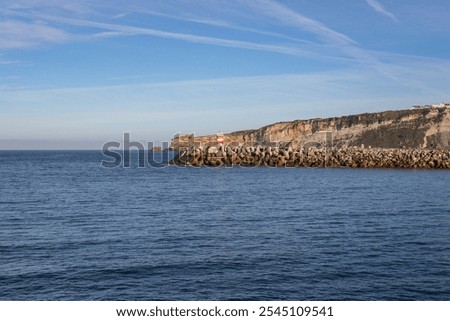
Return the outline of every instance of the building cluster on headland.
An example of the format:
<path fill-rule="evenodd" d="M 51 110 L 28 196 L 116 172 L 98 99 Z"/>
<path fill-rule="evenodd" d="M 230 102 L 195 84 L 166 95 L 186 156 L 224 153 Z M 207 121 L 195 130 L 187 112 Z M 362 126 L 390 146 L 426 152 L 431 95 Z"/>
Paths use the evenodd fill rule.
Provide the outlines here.
<path fill-rule="evenodd" d="M 410 108 L 413 109 L 418 109 L 435 108 L 450 108 L 450 103 L 438 103 L 440 104 L 424 105 L 414 105 Z"/>
<path fill-rule="evenodd" d="M 318 167 L 330 166 L 367 167 L 435 168 L 450 168 L 449 156 L 450 132 L 450 104 L 440 104 L 435 106 L 408 109 L 321 119 L 299 120 L 272 124 L 256 130 L 247 130 L 229 133 L 201 136 L 177 134 L 172 140 L 171 148 L 180 152 L 173 162 L 179 165 L 202 166 L 280 166 L 295 167 L 299 166 Z"/>

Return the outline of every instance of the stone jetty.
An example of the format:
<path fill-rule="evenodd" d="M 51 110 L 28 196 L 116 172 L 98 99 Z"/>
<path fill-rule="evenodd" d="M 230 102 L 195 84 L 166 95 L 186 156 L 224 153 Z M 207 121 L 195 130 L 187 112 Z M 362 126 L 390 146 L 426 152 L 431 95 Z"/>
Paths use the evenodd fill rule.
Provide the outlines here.
<path fill-rule="evenodd" d="M 172 165 L 197 167 L 204 166 L 218 167 L 223 166 L 230 167 L 235 166 L 252 167 L 257 166 L 280 167 L 340 167 L 363 168 L 416 168 L 439 169 L 450 169 L 450 149 L 399 148 L 395 149 L 381 148 L 346 147 L 342 148 L 336 147 L 309 147 L 295 148 L 289 147 L 285 148 L 261 145 L 245 146 L 215 145 L 207 145 L 205 146 L 194 146 L 181 150 L 172 161 Z"/>

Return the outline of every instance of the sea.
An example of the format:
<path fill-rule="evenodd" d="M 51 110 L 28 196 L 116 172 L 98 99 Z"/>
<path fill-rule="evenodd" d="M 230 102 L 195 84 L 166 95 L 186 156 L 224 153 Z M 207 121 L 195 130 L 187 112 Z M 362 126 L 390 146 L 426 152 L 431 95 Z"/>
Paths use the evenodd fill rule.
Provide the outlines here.
<path fill-rule="evenodd" d="M 232 167 L 228 168 L 188 168 L 172 166 L 139 166 L 134 154 L 129 163 L 111 167 L 100 166 L 106 158 L 100 151 L 0 151 L 0 300 L 362 300 L 450 300 L 450 170 L 444 170 Z"/>

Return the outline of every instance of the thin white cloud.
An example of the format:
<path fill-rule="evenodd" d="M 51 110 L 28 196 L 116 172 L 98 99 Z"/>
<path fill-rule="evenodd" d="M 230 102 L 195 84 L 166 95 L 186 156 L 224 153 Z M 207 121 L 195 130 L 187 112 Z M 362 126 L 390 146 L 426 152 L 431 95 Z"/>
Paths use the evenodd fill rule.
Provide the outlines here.
<path fill-rule="evenodd" d="M 130 15 L 130 12 L 122 12 L 124 13 L 120 13 L 113 16 L 112 19 L 120 19 L 129 15 Z"/>
<path fill-rule="evenodd" d="M 162 2 L 150 8 L 142 2 L 142 8 L 135 7 L 129 8 L 117 2 L 106 4 L 102 2 L 94 5 L 90 2 L 81 2 L 78 8 L 61 6 L 60 11 L 64 10 L 72 14 L 58 15 L 51 11 L 43 10 L 31 0 L 21 0 L 20 3 L 28 3 L 33 10 L 15 11 L 16 18 L 20 16 L 20 20 L 3 20 L 0 24 L 0 48 L 18 48 L 53 42 L 60 42 L 68 40 L 91 40 L 95 38 L 122 37 L 143 35 L 201 44 L 270 52 L 309 58 L 323 61 L 358 62 L 360 67 L 370 67 L 385 76 L 400 83 L 405 81 L 396 76 L 395 68 L 397 63 L 384 59 L 382 55 L 365 49 L 348 36 L 287 6 L 272 0 L 255 0 L 251 2 L 241 0 L 229 1 L 224 14 L 215 1 L 200 1 L 193 5 L 190 1 L 185 3 L 188 10 L 182 11 L 169 11 L 177 3 L 171 2 Z M 117 21 L 128 12 L 132 14 L 154 14 L 165 18 L 263 34 L 274 37 L 265 39 L 260 42 L 249 40 L 252 38 L 228 39 L 218 37 L 214 27 L 209 35 L 194 34 L 142 27 L 137 27 L 127 24 L 106 23 L 101 21 L 111 22 L 113 16 Z M 266 31 L 261 22 L 268 22 L 275 25 L 293 27 L 303 33 L 316 36 L 314 41 L 291 38 L 295 32 L 283 34 Z M 386 11 L 376 0 L 366 0 L 375 9 Z M 90 5 L 101 9 L 105 4 L 109 9 L 90 14 L 95 10 Z M 280 42 L 276 37 L 291 40 Z M 9 27 L 10 32 L 5 31 L 4 26 Z M 74 34 L 69 34 L 62 30 L 69 30 Z M 203 15 L 204 10 L 212 14 Z M 249 20 L 253 21 L 250 25 L 245 22 Z M 59 1 L 51 0 L 55 5 Z M 74 14 L 74 12 L 83 12 L 83 14 Z M 27 19 L 32 22 L 22 22 Z M 78 32 L 78 37 L 74 36 Z"/>
<path fill-rule="evenodd" d="M 2 54 L 0 54 L 0 65 L 7 65 L 18 64 L 21 62 L 18 60 L 14 60 L 4 59 L 2 56 Z"/>
<path fill-rule="evenodd" d="M 369 6 L 370 6 L 377 12 L 391 19 L 395 22 L 398 22 L 398 20 L 395 15 L 388 11 L 376 0 L 366 0 Z"/>
<path fill-rule="evenodd" d="M 329 28 L 322 23 L 296 12 L 285 6 L 274 1 L 268 0 L 260 0 L 258 1 L 252 1 L 251 3 L 255 10 L 261 11 L 265 14 L 276 19 L 283 24 L 295 26 L 312 33 L 329 42 L 344 44 L 355 44 L 356 42 L 347 36 Z"/>
<path fill-rule="evenodd" d="M 364 66 L 372 67 L 385 76 L 393 80 L 398 81 L 390 71 L 388 66 L 379 61 L 376 56 L 358 46 L 357 42 L 346 35 L 330 28 L 318 21 L 301 14 L 275 1 L 269 0 L 256 0 L 251 2 L 252 6 L 267 16 L 274 18 L 280 23 L 298 28 L 300 30 L 309 32 L 319 37 L 327 45 L 345 54 L 358 62 Z"/>
<path fill-rule="evenodd" d="M 12 49 L 30 47 L 41 45 L 45 43 L 49 43 L 62 42 L 68 40 L 68 35 L 63 31 L 41 23 L 29 23 L 16 20 L 5 20 L 0 22 L 0 49 Z"/>
<path fill-rule="evenodd" d="M 92 36 L 95 38 L 109 38 L 126 36 L 135 35 L 134 33 L 125 32 L 113 31 L 107 31 L 103 32 L 96 33 Z"/>
<path fill-rule="evenodd" d="M 217 19 L 215 12 L 212 17 L 202 18 L 200 9 L 193 10 L 194 14 L 176 14 L 168 13 L 166 8 L 159 12 L 157 6 L 150 10 L 142 8 L 138 13 L 154 14 L 171 19 L 175 19 L 265 35 L 273 37 L 272 41 L 267 40 L 260 43 L 253 41 L 229 39 L 218 37 L 175 32 L 143 27 L 136 27 L 129 25 L 100 22 L 101 15 L 95 15 L 95 20 L 83 18 L 76 19 L 72 14 L 66 15 L 44 14 L 38 10 L 31 12 L 15 12 L 20 16 L 46 21 L 53 26 L 55 21 L 60 29 L 61 23 L 72 26 L 98 28 L 102 30 L 94 34 L 79 36 L 70 35 L 71 39 L 106 38 L 139 35 L 144 35 L 210 45 L 255 50 L 311 58 L 315 60 L 349 62 L 352 58 L 367 64 L 378 65 L 376 59 L 357 47 L 355 41 L 343 34 L 329 28 L 322 23 L 294 11 L 276 2 L 267 0 L 254 1 L 256 2 L 246 2 L 241 5 L 249 9 L 235 13 L 236 7 L 228 8 L 232 15 Z M 295 38 L 287 34 L 281 34 L 252 27 L 245 27 L 235 23 L 236 13 L 242 21 L 256 16 L 260 21 L 267 18 L 278 23 L 290 25 L 317 36 L 321 41 L 314 41 Z M 0 32 L 0 48 L 18 48 L 30 46 L 34 46 L 38 43 L 57 42 L 70 36 L 60 30 L 43 25 L 31 32 L 30 35 L 36 34 L 41 30 L 44 35 L 52 30 L 55 37 L 53 41 L 48 37 L 38 41 L 39 35 L 30 39 L 22 36 L 14 37 L 2 37 Z M 202 2 L 200 8 L 212 10 L 209 4 Z M 281 44 L 276 42 L 276 38 L 291 40 Z M 119 10 L 117 17 L 121 17 L 127 11 Z M 52 29 L 42 30 L 43 26 Z"/>
<path fill-rule="evenodd" d="M 90 4 L 93 4 L 92 1 L 78 0 L 79 1 L 57 0 L 17 0 L 13 1 L 5 0 L 0 0 L 0 5 L 2 8 L 2 13 L 7 14 L 31 11 L 40 11 L 56 13 L 73 14 L 88 14 L 93 12 Z"/>
<path fill-rule="evenodd" d="M 173 32 L 156 29 L 98 22 L 86 20 L 47 16 L 41 16 L 47 20 L 82 27 L 88 27 L 101 29 L 105 31 L 94 34 L 94 37 L 112 37 L 121 36 L 144 35 L 163 38 L 210 45 L 226 47 L 254 50 L 279 53 L 283 54 L 313 58 L 317 59 L 317 50 L 305 49 L 305 46 L 285 45 L 276 45 L 246 41 L 229 39 L 207 36 L 203 36 L 192 34 Z M 322 54 L 320 58 L 338 60 L 344 59 L 334 56 L 333 57 Z"/>
<path fill-rule="evenodd" d="M 191 22 L 206 25 L 241 31 L 257 34 L 270 36 L 275 38 L 286 39 L 298 42 L 307 43 L 313 43 L 310 41 L 293 37 L 283 34 L 254 28 L 244 27 L 222 19 L 215 19 L 200 17 L 193 16 L 191 15 L 188 17 L 178 14 L 170 14 L 159 12 L 155 10 L 150 10 L 147 8 L 142 8 L 139 12 L 149 15 L 153 15 L 175 20 L 187 22 Z M 220 5 L 221 4 L 217 4 L 216 7 Z"/>

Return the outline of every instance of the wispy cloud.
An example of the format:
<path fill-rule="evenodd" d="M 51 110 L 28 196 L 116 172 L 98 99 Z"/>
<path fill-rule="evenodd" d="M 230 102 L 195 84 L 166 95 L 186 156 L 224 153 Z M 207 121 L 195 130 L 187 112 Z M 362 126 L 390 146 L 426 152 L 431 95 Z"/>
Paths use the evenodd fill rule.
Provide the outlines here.
<path fill-rule="evenodd" d="M 122 12 L 124 13 L 120 13 L 113 16 L 112 19 L 120 19 L 125 17 L 131 14 L 129 13 L 131 12 Z"/>
<path fill-rule="evenodd" d="M 194 2 L 194 8 L 187 13 L 178 11 L 171 13 L 174 3 L 166 2 L 153 6 L 133 7 L 129 10 L 117 3 L 107 4 L 108 8 L 103 14 L 101 10 L 93 14 L 85 14 L 96 11 L 86 3 L 87 8 L 75 8 L 62 6 L 61 9 L 72 14 L 63 15 L 37 10 L 15 12 L 22 20 L 8 20 L 0 22 L 0 48 L 17 48 L 35 46 L 43 43 L 60 42 L 70 39 L 83 39 L 140 36 L 156 37 L 200 44 L 269 52 L 301 57 L 316 60 L 349 63 L 355 62 L 365 66 L 370 66 L 388 78 L 395 79 L 388 66 L 378 60 L 377 56 L 363 48 L 349 36 L 280 3 L 272 0 L 257 0 L 250 2 L 242 0 L 227 3 L 223 17 L 216 12 L 216 2 Z M 165 30 L 143 26 L 134 26 L 128 18 L 121 23 L 112 23 L 124 18 L 129 14 L 144 14 L 157 15 L 165 18 L 243 31 L 249 33 L 256 33 L 267 36 L 261 41 L 256 41 L 253 37 L 236 39 L 231 32 L 229 38 L 224 38 L 222 31 L 218 37 L 215 29 L 210 30 L 206 36 L 203 31 L 192 33 L 169 30 Z M 293 33 L 282 33 L 265 30 L 264 22 L 292 27 L 301 31 L 304 39 L 292 37 Z M 201 9 L 212 12 L 211 16 L 204 17 Z M 375 0 L 367 0 L 371 3 L 384 10 Z M 253 21 L 250 27 L 245 24 L 249 19 Z M 83 12 L 83 14 L 74 14 L 74 12 Z M 98 3 L 93 7 L 104 5 Z M 237 13 L 236 8 L 242 8 Z M 26 19 L 31 22 L 21 22 Z M 279 41 L 284 39 L 289 41 Z"/>
<path fill-rule="evenodd" d="M 238 0 L 227 4 L 225 9 L 226 15 L 218 16 L 216 2 L 194 2 L 194 9 L 189 13 L 171 13 L 169 8 L 173 9 L 174 3 L 170 2 L 158 3 L 150 9 L 146 6 L 140 7 L 131 7 L 131 11 L 125 11 L 123 6 L 115 3 L 108 5 L 107 13 L 84 14 L 95 10 L 84 3 L 74 8 L 68 3 L 56 7 L 50 14 L 33 7 L 30 11 L 15 11 L 15 15 L 31 21 L 27 22 L 12 20 L 2 22 L 5 28 L 0 33 L 0 48 L 20 48 L 34 46 L 47 43 L 65 41 L 69 39 L 108 38 L 143 35 L 216 46 L 271 52 L 302 57 L 322 61 L 334 61 L 349 62 L 354 59 L 365 64 L 370 64 L 379 67 L 380 63 L 372 56 L 360 48 L 355 41 L 346 35 L 330 28 L 319 21 L 310 18 L 275 1 L 265 0 L 256 0 L 252 2 Z M 130 21 L 122 24 L 110 23 L 111 19 L 116 21 L 124 17 L 128 14 L 143 14 L 159 15 L 166 18 L 236 30 L 268 36 L 260 42 L 247 38 L 234 39 L 231 35 L 231 38 L 217 37 L 213 30 L 209 35 L 204 35 L 130 25 Z M 290 34 L 265 30 L 263 21 L 274 21 L 278 24 L 294 26 L 304 32 L 304 39 L 294 37 Z M 85 27 L 99 29 L 99 31 L 69 29 L 69 26 Z M 214 14 L 210 17 L 203 17 L 201 8 Z M 248 19 L 259 22 L 249 27 L 244 25 Z M 71 14 L 55 14 L 59 9 Z M 27 6 L 32 6 L 33 2 L 22 0 Z M 238 12 L 237 8 L 248 8 Z M 318 40 L 312 40 L 311 35 L 315 36 Z M 35 22 L 44 20 L 47 24 Z M 280 39 L 288 40 L 281 43 Z M 68 29 L 74 34 L 68 34 Z"/>
<path fill-rule="evenodd" d="M 265 14 L 276 19 L 283 24 L 287 24 L 298 27 L 304 30 L 308 31 L 325 40 L 343 44 L 355 44 L 355 41 L 349 37 L 330 28 L 318 21 L 310 18 L 300 13 L 296 12 L 281 4 L 270 0 L 261 0 L 257 1 L 252 1 L 252 5 L 256 10 L 261 11 Z"/>
<path fill-rule="evenodd" d="M 204 36 L 192 34 L 166 31 L 163 30 L 125 25 L 106 23 L 87 20 L 48 16 L 41 16 L 49 21 L 53 21 L 81 27 L 88 27 L 102 29 L 103 31 L 92 35 L 95 37 L 105 37 L 132 36 L 143 35 L 183 41 L 218 46 L 254 50 L 279 53 L 283 54 L 313 58 L 317 59 L 317 50 L 308 49 L 308 46 L 292 45 L 282 45 L 259 43 L 248 41 L 221 38 L 209 36 Z M 320 58 L 325 59 L 341 60 L 345 58 L 321 54 Z M 312 44 L 309 48 L 315 47 Z"/>
<path fill-rule="evenodd" d="M 24 22 L 17 20 L 5 20 L 0 22 L 0 49 L 11 49 L 31 47 L 37 46 L 47 43 L 63 42 L 68 39 L 68 35 L 62 30 L 37 22 Z"/>
<path fill-rule="evenodd" d="M 377 12 L 391 19 L 395 22 L 398 22 L 398 20 L 395 15 L 388 11 L 376 0 L 366 0 L 369 6 L 370 6 Z"/>
<path fill-rule="evenodd" d="M 180 21 L 189 22 L 205 25 L 216 27 L 247 32 L 256 34 L 265 35 L 275 38 L 285 39 L 290 40 L 297 42 L 308 43 L 312 43 L 311 41 L 294 37 L 284 34 L 255 28 L 245 27 L 231 22 L 226 20 L 217 18 L 213 19 L 201 16 L 197 16 L 193 15 L 186 16 L 182 14 L 172 14 L 160 12 L 156 10 L 150 10 L 147 8 L 141 8 L 139 12 L 149 15 L 157 16 Z M 220 3 L 215 5 L 216 7 L 224 3 Z"/>
<path fill-rule="evenodd" d="M 38 0 L 18 0 L 12 1 L 4 0 L 0 0 L 1 5 L 3 14 L 12 14 L 29 11 L 43 11 L 48 13 L 71 14 L 86 14 L 93 13 L 92 6 L 96 1 L 91 1 L 81 0 L 77 1 L 61 0 L 44 0 L 46 1 Z"/>
<path fill-rule="evenodd" d="M 225 9 L 226 14 L 222 17 L 217 11 L 218 2 L 197 2 L 189 3 L 188 9 L 193 11 L 186 13 L 177 11 L 173 12 L 175 2 L 159 3 L 152 7 L 144 6 L 140 7 L 135 4 L 131 7 L 132 11 L 124 11 L 120 4 L 106 4 L 107 8 L 106 13 L 84 14 L 77 14 L 77 12 L 94 12 L 93 8 L 84 3 L 86 7 L 83 11 L 81 3 L 77 11 L 70 6 L 55 4 L 55 10 L 43 11 L 41 7 L 32 8 L 32 2 L 24 1 L 33 10 L 15 10 L 13 14 L 24 19 L 46 21 L 55 33 L 60 32 L 61 39 L 56 38 L 54 42 L 60 41 L 63 37 L 80 40 L 90 38 L 86 33 L 79 35 L 80 30 L 72 30 L 73 35 L 67 33 L 67 25 L 98 28 L 103 30 L 90 35 L 95 38 L 105 38 L 144 35 L 197 43 L 219 46 L 264 51 L 311 58 L 315 60 L 336 61 L 342 61 L 346 59 L 342 53 L 338 54 L 326 43 L 321 43 L 283 33 L 265 30 L 264 25 L 260 11 L 248 3 L 243 5 L 250 10 L 236 10 L 241 7 L 238 0 L 236 2 L 228 3 Z M 261 42 L 249 40 L 218 37 L 213 34 L 207 35 L 200 35 L 191 33 L 175 32 L 142 26 L 136 27 L 128 22 L 124 24 L 108 23 L 112 20 L 117 20 L 132 14 L 142 14 L 155 15 L 165 18 L 207 25 L 232 30 L 244 31 L 248 37 L 251 33 L 268 36 Z M 351 39 L 344 35 L 331 30 L 321 23 L 299 14 L 293 18 L 299 20 L 305 25 L 307 30 L 323 38 L 331 38 L 340 43 L 353 43 Z M 3 39 L 3 47 L 18 47 L 35 46 L 37 41 L 11 36 L 17 40 Z M 248 20 L 259 20 L 259 25 L 250 27 L 237 23 Z M 272 4 L 280 10 L 284 7 L 274 2 L 266 2 L 267 7 Z M 215 13 L 210 17 L 206 17 L 201 14 L 204 10 Z M 67 14 L 55 14 L 59 10 L 69 13 Z M 43 39 L 43 43 L 51 41 Z M 0 35 L 0 49 L 2 43 Z M 279 42 L 283 39 L 288 41 Z"/>
<path fill-rule="evenodd" d="M 3 58 L 3 56 L 0 52 L 0 65 L 8 65 L 17 64 L 21 62 L 18 60 L 12 60 Z"/>
<path fill-rule="evenodd" d="M 364 66 L 369 66 L 373 68 L 390 79 L 398 81 L 390 71 L 388 66 L 379 61 L 372 53 L 360 47 L 357 42 L 346 35 L 330 28 L 321 22 L 308 17 L 289 8 L 275 1 L 269 0 L 252 1 L 253 7 L 269 17 L 275 18 L 279 23 L 295 27 L 300 30 L 309 32 L 320 38 L 325 45 L 331 47 L 353 59 Z"/>

